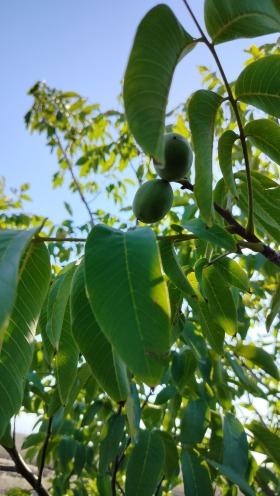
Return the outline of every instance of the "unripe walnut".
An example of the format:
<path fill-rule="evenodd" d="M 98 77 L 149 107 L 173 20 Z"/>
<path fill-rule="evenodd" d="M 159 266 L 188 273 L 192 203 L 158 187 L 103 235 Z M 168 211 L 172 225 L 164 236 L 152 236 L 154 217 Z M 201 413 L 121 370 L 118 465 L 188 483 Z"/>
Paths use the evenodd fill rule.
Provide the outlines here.
<path fill-rule="evenodd" d="M 145 223 L 152 223 L 157 222 L 164 218 L 172 206 L 173 200 L 173 190 L 169 183 L 161 179 L 152 179 L 142 184 L 136 193 L 133 202 L 132 208 L 136 218 Z"/>
<path fill-rule="evenodd" d="M 164 164 L 159 164 L 154 159 L 154 166 L 157 173 L 161 178 L 167 181 L 178 181 L 184 178 L 190 170 L 193 159 L 193 154 L 190 146 L 185 137 L 177 133 L 172 132 L 164 135 Z"/>

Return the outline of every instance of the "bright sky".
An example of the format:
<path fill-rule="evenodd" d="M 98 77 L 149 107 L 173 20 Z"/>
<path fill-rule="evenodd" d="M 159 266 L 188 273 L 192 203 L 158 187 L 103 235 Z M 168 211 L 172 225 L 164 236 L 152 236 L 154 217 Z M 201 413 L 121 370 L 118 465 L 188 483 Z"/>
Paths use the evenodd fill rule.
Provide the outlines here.
<path fill-rule="evenodd" d="M 29 88 L 38 80 L 44 80 L 52 87 L 66 91 L 74 91 L 86 96 L 94 103 L 100 103 L 103 111 L 117 106 L 117 100 L 129 53 L 137 25 L 148 10 L 158 3 L 154 0 L 78 0 L 50 0 L 43 2 L 36 0 L 14 0 L 10 2 L 1 2 L 0 11 L 0 41 L 2 49 L 1 63 L 2 75 L 0 81 L 1 109 L 1 157 L 2 161 L 0 174 L 6 176 L 8 188 L 18 187 L 25 182 L 30 182 L 33 204 L 26 204 L 26 210 L 46 216 L 58 223 L 67 216 L 63 203 L 64 199 L 74 205 L 73 196 L 64 189 L 51 190 L 51 177 L 56 169 L 55 155 L 51 156 L 49 150 L 45 145 L 45 137 L 36 134 L 31 136 L 25 128 L 23 116 L 32 104 L 32 99 L 26 95 Z M 205 65 L 215 69 L 215 65 L 206 48 L 199 45 L 181 62 L 176 70 L 170 94 L 170 108 L 181 102 L 199 87 L 201 79 L 196 69 L 197 65 Z M 241 70 L 245 57 L 241 49 L 250 45 L 249 39 L 220 45 L 218 51 L 229 79 L 235 78 Z M 168 0 L 164 2 L 171 7 L 187 31 L 194 36 L 198 34 L 182 0 Z M 189 0 L 200 22 L 203 18 L 203 0 Z M 77 222 L 87 220 L 83 206 L 79 207 Z M 264 42 L 266 37 L 257 41 Z"/>

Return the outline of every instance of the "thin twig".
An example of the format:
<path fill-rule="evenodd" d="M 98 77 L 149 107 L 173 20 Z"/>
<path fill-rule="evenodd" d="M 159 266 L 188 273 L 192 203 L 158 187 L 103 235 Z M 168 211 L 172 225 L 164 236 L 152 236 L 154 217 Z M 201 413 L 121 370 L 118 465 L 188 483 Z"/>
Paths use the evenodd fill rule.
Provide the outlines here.
<path fill-rule="evenodd" d="M 16 466 L 14 465 L 0 465 L 0 471 L 11 472 L 18 472 L 18 470 Z"/>
<path fill-rule="evenodd" d="M 45 440 L 42 449 L 42 453 L 41 460 L 38 477 L 38 483 L 41 484 L 45 463 L 47 451 L 49 440 L 51 436 L 51 432 L 52 428 L 53 417 L 51 416 L 48 421 L 48 425 Z"/>
<path fill-rule="evenodd" d="M 236 119 L 239 131 L 239 137 L 241 142 L 245 164 L 248 188 L 248 222 L 246 230 L 249 234 L 254 234 L 253 213 L 253 194 L 250 168 L 248 152 L 246 142 L 246 138 L 240 115 L 236 99 L 234 97 L 231 88 L 224 71 L 217 53 L 213 44 L 209 41 L 196 18 L 192 10 L 189 5 L 187 0 L 182 0 L 192 18 L 200 33 L 205 44 L 211 52 L 214 58 L 220 72 L 227 91 L 229 100 L 232 106 Z"/>
<path fill-rule="evenodd" d="M 45 242 L 86 242 L 87 240 L 87 238 L 71 238 L 73 237 L 67 238 L 55 237 L 39 236 L 39 235 L 34 237 L 34 243 Z"/>

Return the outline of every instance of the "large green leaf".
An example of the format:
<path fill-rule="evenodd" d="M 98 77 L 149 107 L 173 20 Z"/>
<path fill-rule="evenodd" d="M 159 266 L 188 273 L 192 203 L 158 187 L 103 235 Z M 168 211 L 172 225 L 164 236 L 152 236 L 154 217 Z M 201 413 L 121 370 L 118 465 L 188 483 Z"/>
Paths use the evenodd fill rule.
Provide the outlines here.
<path fill-rule="evenodd" d="M 200 210 L 201 215 L 206 224 L 210 226 L 212 222 L 212 158 L 214 131 L 214 124 L 217 111 L 223 100 L 221 96 L 209 90 L 198 90 L 192 96 L 189 102 L 188 108 L 190 127 L 193 139 L 195 158 L 195 182 L 194 191 L 197 204 Z"/>
<path fill-rule="evenodd" d="M 268 429 L 256 421 L 252 421 L 248 427 L 248 428 L 253 434 L 257 442 L 259 443 L 263 450 L 263 453 L 269 457 L 271 457 L 274 462 L 280 467 L 280 439 L 278 434 L 272 432 Z"/>
<path fill-rule="evenodd" d="M 203 268 L 202 275 L 203 288 L 207 297 L 210 311 L 217 324 L 224 329 L 225 332 L 231 335 L 235 335 L 237 332 L 237 314 L 235 304 L 232 293 L 229 286 L 214 265 Z"/>
<path fill-rule="evenodd" d="M 214 494 L 209 471 L 207 466 L 200 454 L 191 448 L 184 448 L 181 453 L 181 460 L 185 494 L 189 496 L 213 496 Z"/>
<path fill-rule="evenodd" d="M 168 361 L 170 340 L 170 307 L 166 283 L 163 279 L 158 249 L 154 232 L 149 228 L 141 228 L 124 232 L 102 225 L 97 225 L 92 230 L 87 240 L 85 252 L 85 276 L 87 289 L 91 306 L 98 322 L 103 332 L 129 368 L 137 378 L 151 386 L 158 385 Z"/>
<path fill-rule="evenodd" d="M 59 394 L 62 404 L 66 404 L 70 392 L 73 384 L 76 378 L 76 373 L 79 357 L 79 350 L 73 337 L 71 330 L 71 323 L 69 297 L 65 311 L 60 334 L 60 338 L 57 350 L 54 354 L 53 361 L 53 365 Z"/>
<path fill-rule="evenodd" d="M 251 488 L 244 478 L 234 471 L 231 467 L 225 466 L 214 461 L 208 459 L 207 462 L 215 468 L 219 473 L 223 475 L 228 479 L 234 484 L 238 485 L 240 489 L 244 491 L 246 495 L 251 496 L 256 496 L 256 495 L 255 491 Z"/>
<path fill-rule="evenodd" d="M 198 363 L 202 364 L 206 363 L 207 358 L 208 356 L 208 352 L 206 342 L 202 335 L 196 328 L 193 323 L 186 319 L 184 329 L 182 336 L 190 348 Z"/>
<path fill-rule="evenodd" d="M 249 0 L 238 1 L 234 0 L 205 0 L 204 9 L 205 24 L 208 32 L 212 39 L 214 44 L 217 44 L 240 38 L 252 38 L 271 33 L 279 32 L 280 28 L 280 8 L 274 0 L 267 0 L 263 1 Z"/>
<path fill-rule="evenodd" d="M 162 240 L 158 242 L 160 253 L 164 271 L 169 278 L 177 288 L 181 290 L 182 292 L 190 295 L 194 295 L 194 290 L 188 281 L 179 263 L 174 247 L 174 243 L 170 240 Z"/>
<path fill-rule="evenodd" d="M 33 236 L 39 232 L 42 226 L 26 230 L 1 230 L 0 235 L 0 351 L 2 346 L 3 334 L 7 325 L 15 302 L 17 290 L 19 265 L 22 257 Z"/>
<path fill-rule="evenodd" d="M 101 435 L 101 439 L 99 447 L 99 472 L 103 475 L 106 471 L 111 462 L 113 462 L 118 453 L 120 443 L 122 438 L 125 425 L 125 416 L 120 414 L 113 414 L 104 426 Z"/>
<path fill-rule="evenodd" d="M 205 433 L 210 423 L 210 412 L 209 407 L 206 401 L 201 398 L 195 399 L 197 400 L 190 399 L 183 413 L 181 424 L 181 429 L 180 440 L 183 445 L 187 445 L 201 443 L 203 439 Z"/>
<path fill-rule="evenodd" d="M 249 360 L 254 364 L 263 369 L 266 373 L 270 375 L 277 380 L 279 380 L 279 372 L 277 366 L 275 362 L 275 356 L 267 352 L 263 349 L 252 344 L 238 344 L 234 349 L 237 355 L 239 355 Z"/>
<path fill-rule="evenodd" d="M 239 420 L 229 411 L 224 417 L 223 422 L 223 465 L 230 467 L 230 468 L 243 478 L 244 476 L 248 462 L 248 444 L 246 435 L 243 427 Z"/>
<path fill-rule="evenodd" d="M 93 313 L 85 292 L 84 269 L 84 261 L 82 261 L 76 271 L 73 281 L 71 292 L 72 333 L 74 338 L 91 369 L 94 376 L 105 391 L 116 401 L 122 401 L 126 399 L 129 393 L 129 387 L 126 368 L 124 364 L 110 343 L 101 330 Z"/>
<path fill-rule="evenodd" d="M 33 352 L 33 343 L 40 312 L 42 306 L 46 295 L 50 280 L 50 263 L 48 251 L 44 244 L 39 244 L 35 245 L 31 245 L 27 251 L 21 265 L 18 278 L 17 296 L 9 323 L 4 330 L 3 342 L 0 357 L 0 439 L 3 435 L 11 417 L 19 411 L 22 401 L 27 373 L 32 360 Z"/>
<path fill-rule="evenodd" d="M 163 443 L 159 435 L 155 432 L 141 431 L 138 443 L 133 449 L 130 456 L 127 469 L 125 488 L 125 496 L 151 496 L 153 495 L 160 477 L 161 472 L 163 468 L 165 457 L 165 451 Z"/>
<path fill-rule="evenodd" d="M 162 430 L 158 430 L 157 433 L 162 439 L 165 451 L 164 474 L 166 479 L 170 479 L 175 476 L 179 474 L 179 459 L 177 446 L 176 441 L 171 433 Z"/>
<path fill-rule="evenodd" d="M 238 138 L 238 135 L 231 130 L 226 130 L 219 139 L 218 146 L 218 155 L 220 167 L 222 172 L 225 183 L 230 192 L 234 197 L 238 197 L 238 195 L 234 179 L 233 171 L 232 150 L 234 143 Z"/>
<path fill-rule="evenodd" d="M 181 226 L 192 232 L 201 239 L 209 242 L 213 244 L 226 249 L 226 250 L 235 252 L 237 248 L 236 242 L 233 236 L 223 228 L 214 222 L 210 228 L 206 226 L 202 219 L 193 219 L 186 222 Z"/>
<path fill-rule="evenodd" d="M 72 280 L 76 269 L 76 264 L 73 262 L 63 268 L 57 276 L 51 287 L 48 300 L 47 319 L 46 332 L 51 343 L 55 350 L 58 350 L 59 342 L 65 313 L 69 298 Z"/>
<path fill-rule="evenodd" d="M 257 148 L 264 153 L 274 161 L 278 164 L 280 164 L 280 126 L 275 122 L 271 120 L 265 119 L 259 119 L 248 122 L 244 128 L 244 131 L 250 142 Z"/>
<path fill-rule="evenodd" d="M 134 41 L 124 79 L 124 104 L 129 126 L 136 140 L 146 153 L 151 155 L 160 163 L 163 159 L 163 136 L 165 125 L 165 113 L 170 86 L 175 68 L 180 59 L 190 51 L 195 45 L 195 41 L 184 29 L 168 6 L 160 4 L 149 11 L 139 25 Z"/>
<path fill-rule="evenodd" d="M 198 318 L 199 322 L 201 326 L 201 331 L 214 351 L 223 356 L 224 351 L 223 344 L 224 344 L 225 332 L 223 328 L 219 325 L 217 323 L 215 319 L 210 312 L 209 306 L 206 302 L 202 301 L 198 302 L 194 300 L 190 303 L 195 312 Z"/>
<path fill-rule="evenodd" d="M 239 289 L 244 292 L 247 292 L 249 289 L 249 281 L 248 277 L 246 273 L 240 265 L 234 260 L 228 257 L 224 257 L 216 262 L 215 265 L 219 272 L 229 284 Z"/>
<path fill-rule="evenodd" d="M 243 102 L 250 104 L 267 113 L 280 118 L 280 105 L 279 86 L 278 82 L 280 77 L 280 55 L 270 55 L 262 58 L 252 63 L 245 68 L 239 76 L 236 82 L 236 97 Z"/>
<path fill-rule="evenodd" d="M 280 279 L 279 277 L 275 293 L 273 294 L 270 306 L 270 311 L 267 316 L 266 321 L 266 328 L 268 332 L 275 318 L 279 313 L 280 309 Z"/>

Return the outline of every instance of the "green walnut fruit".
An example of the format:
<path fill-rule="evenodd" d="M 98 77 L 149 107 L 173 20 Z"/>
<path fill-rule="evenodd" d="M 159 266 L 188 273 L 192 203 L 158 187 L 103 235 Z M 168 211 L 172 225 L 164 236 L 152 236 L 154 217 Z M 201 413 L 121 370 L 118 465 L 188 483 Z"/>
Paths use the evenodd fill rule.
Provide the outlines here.
<path fill-rule="evenodd" d="M 164 135 L 164 163 L 160 164 L 154 161 L 154 166 L 157 173 L 161 178 L 167 181 L 178 181 L 184 178 L 190 170 L 192 164 L 193 158 L 192 150 L 187 140 L 180 134 L 173 132 Z"/>
<path fill-rule="evenodd" d="M 173 190 L 169 183 L 161 179 L 154 179 L 146 182 L 140 186 L 134 198 L 132 208 L 136 218 L 145 223 L 152 223 L 157 222 L 164 218 L 172 206 L 173 200 Z"/>

